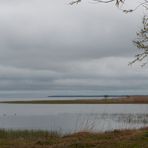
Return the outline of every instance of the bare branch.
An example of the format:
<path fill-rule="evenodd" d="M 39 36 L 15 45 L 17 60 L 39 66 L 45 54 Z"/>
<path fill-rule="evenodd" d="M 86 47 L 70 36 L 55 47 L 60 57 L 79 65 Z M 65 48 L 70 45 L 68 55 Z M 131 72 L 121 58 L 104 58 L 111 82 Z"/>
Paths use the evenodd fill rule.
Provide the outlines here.
<path fill-rule="evenodd" d="M 136 47 L 141 50 L 139 54 L 135 55 L 135 59 L 131 62 L 128 64 L 130 65 L 138 61 L 141 62 L 141 61 L 143 62 L 142 65 L 140 66 L 144 66 L 147 63 L 148 63 L 148 62 L 144 62 L 142 61 L 145 60 L 148 56 L 148 15 L 145 15 L 143 18 L 143 27 L 137 34 L 137 39 L 134 41 L 133 42 Z M 121 11 L 122 10 L 125 13 L 129 13 L 135 11 L 140 7 L 142 6 L 143 7 L 147 10 L 148 10 L 148 0 L 143 0 L 143 2 L 142 2 L 133 9 L 122 9 L 121 5 L 119 5 L 125 3 L 125 0 L 92 0 L 99 3 L 110 3 L 115 2 L 115 4 L 118 8 L 119 6 Z M 71 5 L 80 3 L 83 0 L 74 0 L 70 3 Z"/>
<path fill-rule="evenodd" d="M 133 42 L 137 48 L 141 50 L 139 54 L 135 55 L 135 59 L 131 62 L 129 63 L 130 65 L 138 61 L 140 62 L 144 60 L 148 57 L 148 17 L 146 14 L 143 18 L 142 24 L 143 22 L 143 27 L 137 34 L 137 40 L 133 41 Z M 148 62 L 143 62 L 141 66 L 142 66 L 142 67 L 148 63 Z"/>
<path fill-rule="evenodd" d="M 69 4 L 71 5 L 80 3 L 82 1 L 80 0 L 74 0 L 76 1 L 71 1 Z"/>

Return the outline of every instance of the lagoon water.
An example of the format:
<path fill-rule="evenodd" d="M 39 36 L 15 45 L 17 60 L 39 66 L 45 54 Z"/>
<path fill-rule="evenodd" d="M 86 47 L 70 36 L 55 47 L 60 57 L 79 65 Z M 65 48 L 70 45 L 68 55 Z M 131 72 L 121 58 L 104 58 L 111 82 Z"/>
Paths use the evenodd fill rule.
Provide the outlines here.
<path fill-rule="evenodd" d="M 115 104 L 81 105 L 76 104 L 74 105 L 59 105 L 27 104 L 0 104 L 0 128 L 9 129 L 32 129 L 39 130 L 58 131 L 62 133 L 70 133 L 85 130 L 100 131 L 98 132 L 108 131 L 116 129 L 125 129 L 138 128 L 148 126 L 148 105 L 120 104 Z"/>

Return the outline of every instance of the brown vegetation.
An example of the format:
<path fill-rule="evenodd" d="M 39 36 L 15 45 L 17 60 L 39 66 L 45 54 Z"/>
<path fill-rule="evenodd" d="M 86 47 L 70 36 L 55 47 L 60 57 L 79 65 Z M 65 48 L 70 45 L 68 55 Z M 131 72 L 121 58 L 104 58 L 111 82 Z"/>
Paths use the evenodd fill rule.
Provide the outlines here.
<path fill-rule="evenodd" d="M 126 96 L 128 97 L 119 98 L 115 98 L 109 99 L 111 98 L 101 99 L 87 99 L 71 100 L 38 100 L 22 101 L 1 101 L 0 103 L 7 103 L 24 104 L 148 104 L 148 96 Z"/>
<path fill-rule="evenodd" d="M 146 129 L 132 130 L 127 130 L 119 131 L 121 130 L 116 130 L 112 132 L 101 133 L 97 133 L 81 132 L 69 135 L 61 136 L 60 136 L 56 133 L 50 133 L 42 131 L 10 131 L 0 130 L 0 148 L 148 148 L 148 128 L 144 128 Z"/>

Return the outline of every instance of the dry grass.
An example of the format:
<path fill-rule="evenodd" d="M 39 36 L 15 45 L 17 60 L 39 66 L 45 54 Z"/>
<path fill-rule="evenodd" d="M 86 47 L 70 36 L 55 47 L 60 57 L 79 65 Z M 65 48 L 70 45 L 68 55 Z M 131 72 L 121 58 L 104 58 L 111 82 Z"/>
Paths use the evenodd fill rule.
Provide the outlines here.
<path fill-rule="evenodd" d="M 144 128 L 146 129 L 132 130 L 121 130 L 123 131 L 116 130 L 112 132 L 101 133 L 97 133 L 81 132 L 69 135 L 61 136 L 56 133 L 50 133 L 42 131 L 9 131 L 1 130 L 0 133 L 0 148 L 148 148 L 148 128 Z"/>

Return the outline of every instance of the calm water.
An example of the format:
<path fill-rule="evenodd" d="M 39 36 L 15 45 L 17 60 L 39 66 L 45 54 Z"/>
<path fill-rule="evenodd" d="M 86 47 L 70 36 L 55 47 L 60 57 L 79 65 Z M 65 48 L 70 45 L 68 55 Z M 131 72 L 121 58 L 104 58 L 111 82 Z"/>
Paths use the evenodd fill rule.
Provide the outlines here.
<path fill-rule="evenodd" d="M 11 129 L 39 129 L 53 131 L 58 131 L 64 133 L 77 132 L 75 131 L 85 130 L 104 131 L 117 129 L 134 128 L 138 128 L 148 126 L 148 105 L 116 105 L 112 104 L 108 105 L 31 105 L 25 104 L 27 105 L 21 104 L 0 104 L 0 128 Z"/>

